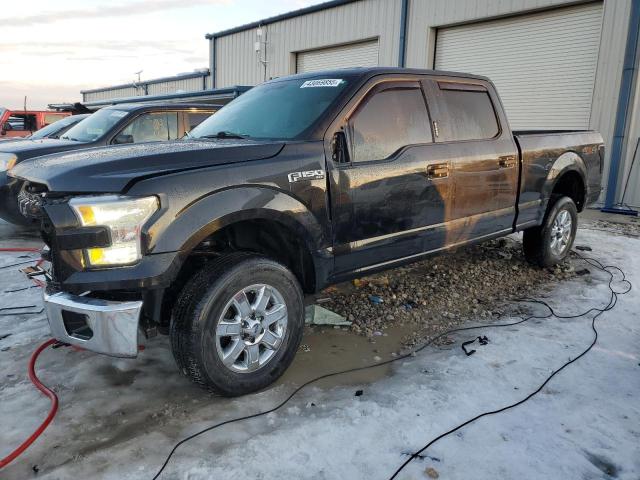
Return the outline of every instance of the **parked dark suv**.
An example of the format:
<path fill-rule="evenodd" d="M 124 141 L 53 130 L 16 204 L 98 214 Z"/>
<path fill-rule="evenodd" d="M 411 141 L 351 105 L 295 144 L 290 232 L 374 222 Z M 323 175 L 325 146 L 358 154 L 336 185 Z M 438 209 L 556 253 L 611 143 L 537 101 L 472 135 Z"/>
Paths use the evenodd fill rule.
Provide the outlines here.
<path fill-rule="evenodd" d="M 28 221 L 19 211 L 17 198 L 22 182 L 7 177 L 7 173 L 13 166 L 27 159 L 60 152 L 113 145 L 174 140 L 181 138 L 192 129 L 221 107 L 217 105 L 187 104 L 124 104 L 107 107 L 96 112 L 70 129 L 58 139 L 44 139 L 31 142 L 14 142 L 0 143 L 0 218 L 15 224 L 28 225 Z M 88 153 L 86 157 L 89 162 L 91 157 Z"/>

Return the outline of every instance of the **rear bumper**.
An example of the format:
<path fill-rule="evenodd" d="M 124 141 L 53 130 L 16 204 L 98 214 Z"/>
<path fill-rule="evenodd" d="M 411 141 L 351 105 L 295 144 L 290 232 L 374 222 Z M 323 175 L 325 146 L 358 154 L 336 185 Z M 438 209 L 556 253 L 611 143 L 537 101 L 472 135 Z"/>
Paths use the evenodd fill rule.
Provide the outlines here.
<path fill-rule="evenodd" d="M 138 352 L 138 327 L 143 301 L 111 301 L 74 295 L 64 292 L 44 293 L 44 303 L 52 335 L 57 340 L 95 352 L 117 357 L 136 357 Z"/>

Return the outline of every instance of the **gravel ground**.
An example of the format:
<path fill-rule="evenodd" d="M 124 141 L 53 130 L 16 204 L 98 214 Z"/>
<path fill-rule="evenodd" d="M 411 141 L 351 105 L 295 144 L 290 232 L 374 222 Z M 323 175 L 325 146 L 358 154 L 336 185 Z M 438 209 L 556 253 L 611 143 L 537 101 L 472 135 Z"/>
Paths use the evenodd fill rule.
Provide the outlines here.
<path fill-rule="evenodd" d="M 407 348 L 427 338 L 468 322 L 471 318 L 489 322 L 495 321 L 507 312 L 514 314 L 526 307 L 507 303 L 513 299 L 531 296 L 542 293 L 560 281 L 573 277 L 585 267 L 578 265 L 574 266 L 570 260 L 552 269 L 541 269 L 528 264 L 522 254 L 521 237 L 516 235 L 461 249 L 414 264 L 326 289 L 317 299 L 321 305 L 344 316 L 353 323 L 351 329 L 356 333 L 365 335 L 375 341 L 375 336 L 386 335 L 385 330 L 398 325 L 407 325 L 413 332 L 402 339 Z M 442 343 L 448 343 L 445 337 Z"/>
<path fill-rule="evenodd" d="M 585 223 L 585 225 L 580 227 L 586 229 L 603 231 L 636 238 L 640 238 L 640 218 L 629 218 L 627 222 L 624 223 L 612 222 L 601 220 L 591 220 Z"/>

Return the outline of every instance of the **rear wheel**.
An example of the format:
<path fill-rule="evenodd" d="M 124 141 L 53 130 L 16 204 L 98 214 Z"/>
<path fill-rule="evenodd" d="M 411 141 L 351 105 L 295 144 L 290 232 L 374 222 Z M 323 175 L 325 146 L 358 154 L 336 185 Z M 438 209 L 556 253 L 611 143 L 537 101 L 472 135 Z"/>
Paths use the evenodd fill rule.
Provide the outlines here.
<path fill-rule="evenodd" d="M 525 230 L 523 234 L 523 247 L 526 259 L 531 263 L 544 267 L 550 267 L 561 262 L 568 256 L 576 236 L 578 219 L 576 205 L 571 198 L 564 196 L 552 197 L 551 203 L 542 226 Z"/>
<path fill-rule="evenodd" d="M 182 372 L 203 387 L 226 396 L 242 395 L 266 387 L 282 375 L 293 359 L 301 340 L 304 322 L 303 295 L 296 278 L 286 267 L 272 260 L 252 254 L 235 253 L 214 261 L 207 265 L 188 282 L 182 291 L 175 307 L 170 331 L 173 354 Z"/>

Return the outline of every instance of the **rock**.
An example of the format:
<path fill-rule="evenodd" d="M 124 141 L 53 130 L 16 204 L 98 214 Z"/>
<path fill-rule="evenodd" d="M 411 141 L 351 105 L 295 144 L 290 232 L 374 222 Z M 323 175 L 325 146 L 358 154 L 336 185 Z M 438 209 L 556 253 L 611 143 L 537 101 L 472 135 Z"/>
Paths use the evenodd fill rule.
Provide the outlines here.
<path fill-rule="evenodd" d="M 430 467 L 425 470 L 425 474 L 430 478 L 432 479 L 436 479 L 439 478 L 439 474 L 434 468 Z"/>

